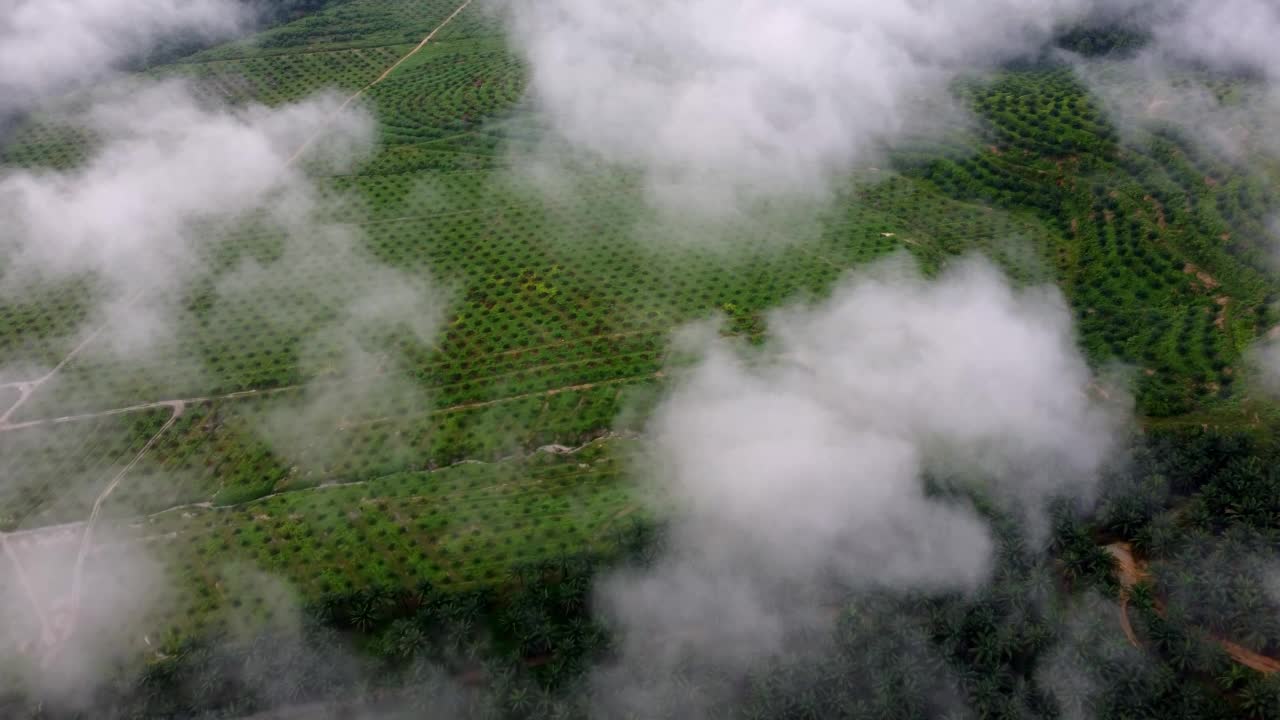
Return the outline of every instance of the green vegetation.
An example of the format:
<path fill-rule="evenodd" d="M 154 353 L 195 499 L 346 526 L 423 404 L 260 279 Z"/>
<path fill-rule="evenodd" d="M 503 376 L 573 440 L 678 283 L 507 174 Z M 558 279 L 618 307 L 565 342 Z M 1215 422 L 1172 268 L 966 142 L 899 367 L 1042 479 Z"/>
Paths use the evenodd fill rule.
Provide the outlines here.
<path fill-rule="evenodd" d="M 292 22 L 274 27 L 238 42 L 228 43 L 190 56 L 187 60 L 198 62 L 262 55 L 321 52 L 354 47 L 377 48 L 408 43 L 416 44 L 447 17 L 458 5 L 451 0 L 408 0 L 393 2 L 381 0 L 340 0 L 328 3 L 320 12 L 308 14 Z"/>
<path fill-rule="evenodd" d="M 608 511 L 618 501 L 582 487 L 581 463 L 614 465 L 602 444 L 571 458 L 543 456 L 506 466 L 462 465 L 432 474 L 429 494 L 418 495 L 412 475 L 393 476 L 374 483 L 286 494 L 232 510 L 194 509 L 196 532 L 167 513 L 138 532 L 159 536 L 172 527 L 199 540 L 170 551 L 168 562 L 199 586 L 194 606 L 173 610 L 172 619 L 209 618 L 169 640 L 163 658 L 101 700 L 125 714 L 159 715 L 216 712 L 230 715 L 320 699 L 329 710 L 428 708 L 449 702 L 460 716 L 585 717 L 593 697 L 575 689 L 584 669 L 611 657 L 611 631 L 593 618 L 589 592 L 597 572 L 620 563 L 644 566 L 661 553 L 663 532 Z M 1259 550 L 1274 546 L 1280 526 L 1274 491 L 1275 444 L 1246 434 L 1197 432 L 1158 433 L 1136 442 L 1130 461 L 1106 474 L 1099 511 L 1085 518 L 1064 505 L 1054 511 L 1049 557 L 1028 547 L 1026 526 L 976 495 L 971 498 L 996 529 L 998 548 L 992 582 L 976 594 L 860 593 L 842 603 L 831 630 L 813 639 L 833 643 L 817 659 L 800 648 L 757 664 L 744 681 L 691 665 L 675 687 L 705 690 L 730 681 L 740 688 L 740 703 L 729 716 L 946 717 L 959 699 L 979 717 L 1061 717 L 1086 709 L 1099 717 L 1268 718 L 1280 707 L 1276 681 L 1231 662 L 1216 639 L 1228 636 L 1251 648 L 1273 652 L 1279 647 L 1273 602 L 1258 597 Z M 211 567 L 205 558 L 240 546 L 257 566 L 298 577 L 298 565 L 321 565 L 327 553 L 340 567 L 313 579 L 300 634 L 289 629 L 277 589 L 238 566 Z M 1133 589 L 1127 610 L 1141 646 L 1132 646 L 1121 631 L 1114 601 L 1121 592 L 1105 542 L 1131 542 L 1153 575 Z M 439 497 L 466 493 L 469 511 L 453 518 L 437 513 Z M 650 707 L 657 717 L 680 717 L 680 697 Z M 358 651 L 364 659 L 335 676 L 332 659 Z M 474 580 L 448 590 L 432 580 L 457 574 Z M 539 543 L 556 552 L 551 560 L 531 560 Z M 604 529 L 583 535 L 584 521 Z M 244 675 L 241 667 L 275 668 Z"/>
<path fill-rule="evenodd" d="M 1203 404 L 1234 398 L 1241 353 L 1270 323 L 1270 305 L 1276 294 L 1276 280 L 1268 274 L 1266 222 L 1280 202 L 1265 179 L 1215 162 L 1169 128 L 1156 128 L 1136 142 L 1123 144 L 1068 69 L 1052 68 L 1007 73 L 991 83 L 968 87 L 967 94 L 988 124 L 992 145 L 957 160 L 917 161 L 915 172 L 949 194 L 1011 208 L 1032 208 L 1055 233 L 1054 255 L 1060 280 L 1075 309 L 1084 347 L 1095 365 L 1116 360 L 1141 369 L 1137 390 L 1140 410 L 1149 416 L 1170 416 L 1191 412 Z"/>
<path fill-rule="evenodd" d="M 78 422 L 9 430 L 0 434 L 0 471 L 6 479 L 0 499 L 0 527 L 5 531 L 59 524 L 84 519 L 100 491 L 146 443 L 160 428 L 169 413 L 163 410 L 100 416 Z"/>
<path fill-rule="evenodd" d="M 448 293 L 448 308 L 434 342 L 362 335 L 367 347 L 395 350 L 410 387 L 348 404 L 362 408 L 299 438 L 265 439 L 270 419 L 303 412 L 314 393 L 365 393 L 338 347 L 306 357 L 305 341 L 339 314 L 334 298 L 357 297 L 377 279 L 357 277 L 339 256 L 288 257 L 282 232 L 248 222 L 206 228 L 205 274 L 183 292 L 177 335 L 140 360 L 85 348 L 31 395 L 0 430 L 0 476 L 21 479 L 2 486 L 0 531 L 83 521 L 103 487 L 156 438 L 103 506 L 104 524 L 119 543 L 150 542 L 171 590 L 135 625 L 111 630 L 149 658 L 144 678 L 104 691 L 103 703 L 125 715 L 188 716 L 202 710 L 227 716 L 306 701 L 427 705 L 439 672 L 468 686 L 458 705 L 507 717 L 581 717 L 585 694 L 569 692 L 614 640 L 589 605 L 591 581 L 602 568 L 650 561 L 663 540 L 627 479 L 637 429 L 619 416 L 653 401 L 665 383 L 673 329 L 718 312 L 724 334 L 760 340 L 770 308 L 823 294 L 852 268 L 895 253 L 910 253 L 929 274 L 968 252 L 992 256 L 1018 284 L 1055 280 L 1064 290 L 1090 363 L 1131 367 L 1138 411 L 1151 432 L 1106 480 L 1100 507 L 1089 516 L 1058 507 L 1048 555 L 1028 549 L 1036 533 L 983 497 L 967 497 L 997 528 L 995 582 L 970 596 L 862 594 L 840 609 L 829 659 L 779 657 L 744 680 L 755 717 L 940 717 L 944 700 L 959 696 L 981 717 L 1074 717 L 1041 669 L 1063 645 L 1093 668 L 1087 710 L 1099 718 L 1280 716 L 1277 680 L 1241 670 L 1222 653 L 1217 637 L 1280 656 L 1280 614 L 1258 555 L 1280 542 L 1280 462 L 1247 386 L 1243 353 L 1274 324 L 1268 224 L 1280 202 L 1267 178 L 1215 160 L 1173 127 L 1151 127 L 1125 139 L 1067 68 L 1023 65 L 956 88 L 982 121 L 968 141 L 901 151 L 892 167 L 860 169 L 841 184 L 829 206 L 761 207 L 725 226 L 663 225 L 644 201 L 643 180 L 616 168 L 577 167 L 573 199 L 558 199 L 511 170 L 511 153 L 527 149 L 537 120 L 523 104 L 524 70 L 478 2 L 363 98 L 381 128 L 374 156 L 350 174 L 322 177 L 325 219 L 357 231 L 360 251 L 395 269 L 431 275 Z M 329 87 L 349 93 L 368 86 L 456 7 L 454 0 L 352 0 L 146 72 L 189 79 L 205 101 L 280 105 Z M 54 284 L 34 277 L 20 293 L 0 297 L 0 367 L 52 368 L 77 346 L 102 293 L 87 280 Z M 32 115 L 0 150 L 0 165 L 73 168 L 93 146 L 93 136 L 56 113 Z M 1136 588 L 1130 608 L 1143 646 L 1128 644 L 1105 597 L 1122 597 L 1107 542 L 1131 542 L 1153 577 Z M 307 611 L 297 634 L 249 638 L 287 612 L 259 570 L 289 581 Z M 1142 42 L 1130 34 L 1080 31 L 1060 43 L 1091 53 L 1121 52 Z M 239 295 L 222 292 L 218 283 L 251 258 L 280 282 Z M 671 235 L 713 234 L 731 245 L 633 241 L 637 228 L 659 225 Z M 369 659 L 346 673 L 325 660 L 342 652 Z M 20 400 L 19 389 L 0 386 L 0 415 Z M 150 404 L 182 400 L 185 408 L 168 429 L 172 408 Z"/>
<path fill-rule="evenodd" d="M 244 102 L 248 100 L 273 105 L 299 100 L 321 90 L 356 91 L 377 78 L 384 70 L 411 49 L 413 45 L 389 45 L 368 48 L 276 55 L 257 56 L 162 66 L 153 72 L 156 76 L 189 78 L 198 96 L 221 102 Z"/>

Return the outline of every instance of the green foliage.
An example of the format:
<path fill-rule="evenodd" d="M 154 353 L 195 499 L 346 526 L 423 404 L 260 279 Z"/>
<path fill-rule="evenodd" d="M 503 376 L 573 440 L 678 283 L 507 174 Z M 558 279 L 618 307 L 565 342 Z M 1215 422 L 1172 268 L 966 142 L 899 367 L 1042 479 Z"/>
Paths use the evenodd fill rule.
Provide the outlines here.
<path fill-rule="evenodd" d="M 583 716 L 585 670 L 610 656 L 612 638 L 591 607 L 591 582 L 602 567 L 653 560 L 662 536 L 645 522 L 627 478 L 630 436 L 663 390 L 673 328 L 719 314 L 722 333 L 757 342 L 767 335 L 770 308 L 823 296 L 849 270 L 894 253 L 910 253 L 930 274 L 968 252 L 993 256 L 1019 284 L 1058 280 L 1076 316 L 1082 348 L 1098 368 L 1117 360 L 1135 369 L 1137 404 L 1146 422 L 1198 412 L 1239 415 L 1241 352 L 1272 323 L 1267 222 L 1280 204 L 1269 183 L 1198 151 L 1192 139 L 1158 126 L 1125 140 L 1066 68 L 1027 66 L 957 88 L 983 121 L 975 132 L 895 154 L 900 172 L 866 169 L 836 188 L 828 206 L 751 207 L 731 223 L 670 223 L 647 209 L 643 179 L 613 167 L 579 166 L 563 176 L 577 202 L 556 200 L 508 172 L 508 158 L 540 138 L 539 120 L 522 101 L 526 72 L 478 1 L 364 98 L 382 127 L 374 158 L 350 175 L 320 178 L 324 220 L 356 229 L 361 251 L 411 276 L 426 273 L 449 292 L 443 328 L 431 344 L 359 333 L 362 345 L 398 358 L 407 380 L 387 397 L 360 398 L 360 411 L 310 428 L 304 443 L 269 442 L 263 424 L 354 378 L 332 347 L 322 363 L 303 364 L 303 342 L 337 314 L 332 297 L 360 295 L 363 280 L 323 252 L 283 262 L 281 232 L 249 220 L 200 227 L 205 274 L 188 288 L 177 318 L 181 332 L 140 363 L 90 345 L 22 406 L 14 421 L 34 421 L 186 397 L 185 411 L 129 473 L 105 506 L 105 523 L 126 542 L 152 542 L 174 591 L 136 626 L 112 628 L 122 638 L 167 638 L 139 685 L 117 688 L 109 701 L 125 716 L 243 715 L 283 704 L 396 702 L 439 711 L 441 678 L 469 688 L 452 700 L 467 711 L 509 717 Z M 820 657 L 783 653 L 733 681 L 731 715 L 766 717 L 953 717 L 960 707 L 979 717 L 1274 717 L 1275 683 L 1232 671 L 1213 638 L 1223 635 L 1257 650 L 1280 653 L 1280 631 L 1257 556 L 1278 542 L 1280 483 L 1275 452 L 1246 434 L 1151 432 L 1103 480 L 1094 512 L 1058 508 L 1047 534 L 986 508 L 999 542 L 990 584 L 970 594 L 844 593 L 831 626 L 809 639 L 832 650 Z M 348 93 L 367 86 L 457 6 L 452 0 L 352 0 L 150 73 L 188 78 L 208 102 L 281 104 L 330 86 Z M 3 530 L 82 520 L 97 493 L 169 418 L 161 406 L 0 433 L 0 475 L 17 478 L 1 501 Z M 31 279 L 21 293 L 0 299 L 0 366 L 49 368 L 67 356 L 103 294 L 90 282 Z M 93 136 L 60 116 L 33 114 L 0 150 L 6 166 L 72 168 L 93 148 Z M 1154 576 L 1127 596 L 1143 647 L 1131 647 L 1116 627 L 1117 567 L 1104 543 L 1129 540 Z M 260 568 L 298 588 L 308 618 L 297 636 L 268 635 L 282 611 L 269 592 L 245 580 Z M 251 259 L 280 282 L 240 296 L 218 293 L 219 281 Z M 1079 29 L 1061 39 L 1079 52 L 1124 52 L 1136 40 L 1119 32 Z M 1057 683 L 1058 652 L 1090 672 Z M 725 681 L 695 668 L 681 683 Z M 18 400 L 16 388 L 0 388 L 0 412 Z"/>
<path fill-rule="evenodd" d="M 460 3 L 449 0 L 344 0 L 330 3 L 319 12 L 308 14 L 292 22 L 266 30 L 244 40 L 225 44 L 194 55 L 188 60 L 199 61 L 274 54 L 292 54 L 355 47 L 378 47 L 418 42 L 456 9 Z"/>
<path fill-rule="evenodd" d="M 1087 57 L 1111 56 L 1116 57 L 1129 57 L 1141 50 L 1150 42 L 1150 33 L 1144 30 L 1113 23 L 1101 26 L 1091 25 L 1079 25 L 1059 34 L 1055 40 L 1057 46 L 1080 54 Z"/>
<path fill-rule="evenodd" d="M 8 430 L 0 434 L 0 475 L 5 481 L 0 487 L 0 530 L 7 531 L 78 521 L 85 518 L 99 493 L 134 457 L 168 417 L 169 411 L 164 408 L 153 411 L 96 417 L 84 420 Z"/>
<path fill-rule="evenodd" d="M 1117 134 L 1068 69 L 1049 67 L 1005 73 L 989 84 L 965 84 L 962 91 L 986 123 L 987 147 L 967 155 L 910 163 L 910 169 L 949 194 L 1009 208 L 1029 208 L 1059 231 L 1052 251 L 1059 281 L 1072 303 L 1085 350 L 1096 365 L 1117 361 L 1140 368 L 1136 397 L 1142 413 L 1152 416 L 1175 416 L 1236 396 L 1236 378 L 1242 350 L 1266 327 L 1266 307 L 1275 291 L 1275 280 L 1267 276 L 1269 238 L 1265 225 L 1279 204 L 1248 171 L 1223 165 L 1169 128 L 1154 127 L 1135 145 L 1122 145 Z"/>

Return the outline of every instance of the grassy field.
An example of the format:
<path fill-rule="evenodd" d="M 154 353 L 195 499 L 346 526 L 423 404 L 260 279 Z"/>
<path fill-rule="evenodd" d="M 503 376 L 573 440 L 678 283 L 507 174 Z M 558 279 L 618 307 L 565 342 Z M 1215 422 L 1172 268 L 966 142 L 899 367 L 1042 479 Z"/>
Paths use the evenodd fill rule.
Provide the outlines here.
<path fill-rule="evenodd" d="M 182 590 L 131 636 L 174 637 L 229 621 L 227 611 L 271 611 L 262 595 L 226 591 L 237 568 L 256 567 L 281 574 L 309 596 L 375 584 L 407 585 L 426 578 L 447 589 L 499 582 L 513 565 L 609 543 L 612 532 L 641 509 L 625 473 L 638 426 L 616 418 L 651 401 L 663 384 L 672 330 L 719 311 L 729 333 L 757 339 L 767 310 L 789 300 L 819 296 L 852 267 L 898 252 L 911 253 L 928 272 L 970 251 L 991 255 L 1019 282 L 1058 281 L 1070 300 L 1090 361 L 1132 368 L 1141 413 L 1167 419 L 1237 403 L 1241 353 L 1271 322 L 1267 312 L 1276 284 L 1264 274 L 1264 219 L 1278 204 L 1271 187 L 1199 154 L 1170 130 L 1122 142 L 1094 102 L 1065 69 L 1016 70 L 960 88 L 984 122 L 973 145 L 904 150 L 893 166 L 857 169 L 828 206 L 767 208 L 730 226 L 665 228 L 646 206 L 641 179 L 614 167 L 576 169 L 572 198 L 552 199 L 512 167 L 538 121 L 523 104 L 524 68 L 504 44 L 499 25 L 475 4 L 363 98 L 381 128 L 376 155 L 354 174 L 321 178 L 329 220 L 357 229 L 364 250 L 386 266 L 431 275 L 451 292 L 443 329 L 432 345 L 398 338 L 393 342 L 419 395 L 397 393 L 360 404 L 362 413 L 319 427 L 298 452 L 285 453 L 256 432 L 261 418 L 294 412 L 305 393 L 351 383 L 343 367 L 301 362 L 302 341 L 337 311 L 306 290 L 318 284 L 340 288 L 324 297 L 357 297 L 369 283 L 323 252 L 297 262 L 279 260 L 281 237 L 244 228 L 225 229 L 209 246 L 208 273 L 188 288 L 175 337 L 142 360 L 119 358 L 90 342 L 16 408 L 0 436 L 0 461 L 15 490 L 0 502 L 5 531 L 84 520 L 97 493 L 154 437 L 104 506 L 104 523 L 129 541 L 147 543 Z M 455 9 L 453 0 L 357 0 L 147 72 L 155 77 L 187 77 L 208 101 L 278 105 L 330 87 L 349 94 L 369 84 Z M 0 303 L 0 367 L 52 368 L 79 346 L 98 293 L 90 279 L 53 284 L 34 278 L 22 298 Z M 38 113 L 0 151 L 0 161 L 13 167 L 74 167 L 95 144 L 89 132 Z M 264 258 L 280 286 L 230 299 L 211 289 L 243 257 Z M 646 231 L 719 235 L 735 249 L 676 242 L 636 242 Z M 0 414 L 19 400 L 18 387 L 0 387 Z M 262 306 L 282 308 L 284 320 L 262 318 Z"/>

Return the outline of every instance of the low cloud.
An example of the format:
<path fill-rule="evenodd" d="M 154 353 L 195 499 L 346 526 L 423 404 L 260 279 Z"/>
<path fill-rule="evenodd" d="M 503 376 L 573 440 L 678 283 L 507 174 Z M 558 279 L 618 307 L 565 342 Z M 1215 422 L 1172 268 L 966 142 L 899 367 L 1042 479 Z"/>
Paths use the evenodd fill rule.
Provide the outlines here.
<path fill-rule="evenodd" d="M 1033 534 L 1044 530 L 1044 506 L 1053 497 L 1090 498 L 1102 465 L 1112 455 L 1128 410 L 1125 402 L 1101 400 L 1087 390 L 1095 380 L 1076 347 L 1068 308 L 1055 288 L 1014 289 L 984 261 L 968 260 L 931 281 L 900 258 L 852 275 L 824 302 L 781 309 L 769 319 L 773 338 L 765 349 L 748 353 L 706 332 L 689 340 L 702 358 L 676 385 L 651 419 L 645 467 L 672 519 L 669 548 L 652 568 L 618 573 L 601 585 L 600 602 L 620 633 L 620 659 L 595 675 L 604 696 L 633 709 L 672 687 L 635 690 L 626 677 L 675 678 L 687 667 L 714 667 L 731 675 L 785 650 L 824 618 L 824 592 L 834 589 L 962 591 L 984 584 L 992 563 L 993 539 L 987 523 L 962 497 L 945 488 L 971 488 L 1028 519 Z"/>
<path fill-rule="evenodd" d="M 342 101 L 335 95 L 323 95 L 278 109 L 255 105 L 236 109 L 209 107 L 198 101 L 184 83 L 168 82 L 120 89 L 99 100 L 87 111 L 85 122 L 101 141 L 85 164 L 68 171 L 14 170 L 0 176 L 0 209 L 7 221 L 0 234 L 7 261 L 0 277 L 0 295 L 21 296 L 35 282 L 88 277 L 98 281 L 107 298 L 100 309 L 118 351 L 140 353 L 172 334 L 177 294 L 206 269 L 204 251 L 228 225 L 250 218 L 270 228 L 302 237 L 317 227 L 317 189 L 292 157 L 298 146 L 317 132 L 325 133 L 324 151 L 314 160 L 345 167 L 368 155 L 373 135 L 373 120 L 361 110 L 339 110 Z"/>
<path fill-rule="evenodd" d="M 1280 78 L 1280 50 L 1272 40 L 1280 31 L 1280 7 L 1266 0 L 1184 0 L 1157 4 L 1114 0 L 1100 3 L 1100 9 L 1129 9 L 1128 23 L 1138 23 L 1150 33 L 1150 41 L 1143 51 L 1127 61 L 1107 60 L 1077 63 L 1086 82 L 1101 98 L 1117 124 L 1127 130 L 1157 122 L 1185 128 L 1194 139 L 1227 160 L 1243 163 L 1259 150 L 1275 156 L 1280 150 L 1274 117 L 1280 101 L 1276 80 Z M 1255 82 L 1237 86 L 1229 93 L 1209 82 L 1199 69 L 1219 73 L 1247 73 Z"/>
<path fill-rule="evenodd" d="M 1082 14 L 1090 4 L 1084 0 L 967 0 L 943 3 L 896 0 L 876 4 L 807 0 L 784 3 L 726 0 L 630 2 L 626 0 L 552 0 L 510 4 L 512 42 L 528 61 L 532 97 L 554 131 L 571 146 L 611 161 L 642 168 L 655 201 L 683 209 L 717 208 L 741 196 L 806 195 L 825 190 L 832 178 L 847 171 L 852 163 L 872 159 L 890 142 L 959 117 L 951 111 L 947 84 L 959 74 L 1041 46 L 1059 23 Z"/>
<path fill-rule="evenodd" d="M 425 413 L 430 399 L 409 372 L 399 348 L 409 341 L 423 347 L 434 342 L 442 321 L 447 299 L 427 275 L 405 273 L 380 264 L 367 254 L 357 237 L 340 228 L 329 228 L 306 238 L 290 240 L 283 255 L 266 267 L 250 262 L 229 275 L 218 286 L 220 301 L 246 300 L 262 308 L 258 319 L 285 331 L 300 320 L 288 310 L 300 307 L 326 309 L 332 316 L 303 340 L 298 357 L 300 371 L 313 381 L 297 395 L 276 403 L 253 419 L 257 432 L 306 476 L 322 477 L 326 466 L 350 450 L 332 432 L 375 416 Z M 393 453 L 395 448 L 383 446 L 383 453 Z"/>
<path fill-rule="evenodd" d="M 1052 695 L 1064 720 L 1088 720 L 1105 715 L 1109 705 L 1114 705 L 1116 695 L 1124 693 L 1123 700 L 1133 701 L 1131 693 L 1123 684 L 1117 689 L 1116 678 L 1142 678 L 1148 682 L 1160 667 L 1142 650 L 1131 645 L 1123 633 L 1117 631 L 1116 618 L 1121 611 L 1113 601 L 1090 591 L 1079 597 L 1068 600 L 1057 627 L 1058 636 L 1056 645 L 1048 652 L 1036 671 L 1036 682 Z"/>
<path fill-rule="evenodd" d="M 0 3 L 0 119 L 45 97 L 102 75 L 118 63 L 145 52 L 166 38 L 180 36 L 213 38 L 227 36 L 245 26 L 250 18 L 248 6 L 235 0 L 5 0 Z"/>
<path fill-rule="evenodd" d="M 1164 3 L 1110 1 L 1101 7 L 1139 8 L 1131 17 L 1150 31 L 1150 42 L 1142 52 L 1127 61 L 1074 59 L 1078 73 L 1108 111 L 1109 119 L 1131 138 L 1141 141 L 1152 127 L 1173 127 L 1181 131 L 1181 138 L 1215 159 L 1230 164 L 1235 172 L 1270 185 L 1273 164 L 1280 155 L 1280 48 L 1273 40 L 1280 32 L 1280 7 L 1268 0 L 1180 0 Z M 1280 387 L 1280 349 L 1272 338 L 1263 338 L 1250 353 L 1251 363 L 1260 370 L 1264 386 Z M 1276 217 L 1257 217 L 1277 240 Z"/>
<path fill-rule="evenodd" d="M 1280 51 L 1275 42 L 1276 33 L 1280 31 L 1280 7 L 1268 0 L 1178 0 L 1154 11 L 1153 37 L 1157 51 L 1172 57 L 1220 68 L 1242 68 L 1259 72 L 1273 79 L 1280 75 Z"/>
<path fill-rule="evenodd" d="M 316 174 L 348 171 L 373 152 L 374 124 L 369 114 L 327 94 L 275 109 L 257 105 L 230 108 L 207 105 L 180 82 L 117 85 L 94 98 L 83 119 L 98 141 L 83 164 L 66 171 L 14 169 L 0 175 L 0 247 L 6 260 L 0 272 L 0 295 L 17 298 L 42 283 L 87 280 L 96 293 L 80 335 L 95 338 L 76 359 L 106 359 L 181 376 L 185 388 L 204 386 L 191 378 L 209 370 L 193 338 L 219 350 L 234 340 L 218 334 L 221 321 L 265 332 L 286 351 L 295 351 L 301 380 L 324 379 L 301 390 L 296 403 L 272 405 L 255 427 L 274 450 L 293 463 L 313 459 L 317 437 L 328 442 L 317 461 L 340 450 L 331 434 L 347 417 L 360 418 L 391 401 L 419 413 L 427 401 L 404 371 L 396 350 L 404 343 L 431 344 L 439 325 L 444 301 L 428 275 L 403 273 L 379 262 L 366 248 L 358 226 L 332 220 L 332 201 Z M 5 665 L 35 658 L 18 682 L 34 693 L 91 692 L 107 680 L 120 657 L 136 658 L 145 639 L 112 637 L 111 631 L 143 616 L 174 580 L 148 562 L 141 543 L 122 542 L 107 551 L 100 535 L 94 538 L 74 634 L 67 637 L 5 637 Z M 7 624 L 25 622 L 28 607 L 47 614 L 53 626 L 66 603 L 82 525 L 54 533 L 72 549 L 71 558 L 44 559 L 28 547 L 24 556 L 53 584 L 30 591 L 15 581 L 0 586 Z M 26 365 L 0 369 L 0 376 L 31 380 L 49 371 Z M 189 306 L 195 296 L 206 306 L 198 314 Z M 298 149 L 313 138 L 305 157 L 296 157 Z M 25 643 L 33 649 L 24 655 L 11 650 Z M 128 396 L 125 403 L 163 399 Z M 21 479 L 0 475 L 0 485 Z"/>
<path fill-rule="evenodd" d="M 1261 339 L 1252 347 L 1248 357 L 1251 365 L 1257 372 L 1263 388 L 1268 393 L 1274 396 L 1280 397 L 1280 338 L 1270 335 Z"/>
<path fill-rule="evenodd" d="M 61 528 L 16 534 L 5 537 L 6 575 L 0 586 L 0 599 L 4 604 L 3 652 L 0 656 L 0 676 L 4 676 L 3 691 L 12 692 L 23 687 L 55 700 L 60 709 L 88 710 L 92 703 L 91 693 L 117 664 L 131 660 L 148 642 L 161 642 L 159 637 L 132 636 L 121 629 L 138 627 L 138 623 L 169 601 L 162 567 L 140 541 L 117 542 L 110 534 L 100 535 L 82 566 L 77 559 L 81 538 L 79 528 Z M 78 584 L 91 590 L 79 592 Z"/>

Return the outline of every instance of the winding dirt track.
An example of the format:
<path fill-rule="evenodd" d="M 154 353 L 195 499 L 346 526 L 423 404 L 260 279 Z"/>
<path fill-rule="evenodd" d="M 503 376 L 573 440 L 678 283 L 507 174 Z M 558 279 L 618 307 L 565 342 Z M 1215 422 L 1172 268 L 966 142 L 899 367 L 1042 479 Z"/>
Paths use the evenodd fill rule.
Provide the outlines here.
<path fill-rule="evenodd" d="M 1150 578 L 1144 564 L 1137 560 L 1133 553 L 1131 545 L 1125 541 L 1106 545 L 1106 549 L 1117 561 L 1117 576 L 1121 583 L 1120 608 L 1122 629 L 1126 637 L 1133 646 L 1142 647 L 1132 627 L 1128 614 L 1128 602 L 1131 589 L 1137 584 Z M 1261 673 L 1269 675 L 1280 672 L 1280 661 L 1252 651 L 1226 639 L 1210 635 L 1234 661 Z M 1157 602 L 1157 611 L 1163 616 L 1163 606 Z"/>
<path fill-rule="evenodd" d="M 420 51 L 434 38 L 437 33 L 447 25 L 470 4 L 473 0 L 466 0 L 459 6 L 411 50 L 400 58 L 375 79 L 345 99 L 337 109 L 335 115 L 346 109 L 353 102 L 365 93 L 391 75 L 398 67 Z M 287 161 L 286 165 L 293 165 L 305 152 L 324 132 L 323 127 L 304 141 Z"/>
<path fill-rule="evenodd" d="M 141 460 L 160 438 L 185 413 L 186 403 L 183 399 L 149 404 L 145 407 L 170 407 L 171 416 L 147 441 L 128 463 L 110 481 L 94 501 L 89 517 L 84 523 L 71 580 L 71 590 L 66 612 L 58 612 L 52 620 L 31 584 L 22 561 L 9 541 L 9 533 L 0 533 L 0 546 L 12 564 L 16 578 L 41 626 L 41 645 L 46 649 L 43 661 L 46 665 L 55 657 L 63 645 L 74 633 L 82 600 L 83 570 L 85 561 L 93 545 L 93 534 L 103 505 L 124 478 Z M 50 378 L 98 334 L 99 330 L 84 341 L 54 369 L 37 381 L 26 384 L 33 389 Z M 0 432 L 26 426 L 27 424 L 12 425 L 0 421 Z M 127 412 L 128 409 L 112 413 Z"/>
<path fill-rule="evenodd" d="M 1117 573 L 1121 584 L 1120 599 L 1120 619 L 1123 632 L 1130 643 L 1135 647 L 1142 647 L 1134 631 L 1128 615 L 1128 605 L 1131 588 L 1135 585 L 1147 579 L 1148 575 L 1143 567 L 1139 566 L 1129 544 L 1121 542 L 1107 545 L 1105 549 L 1116 559 Z"/>

